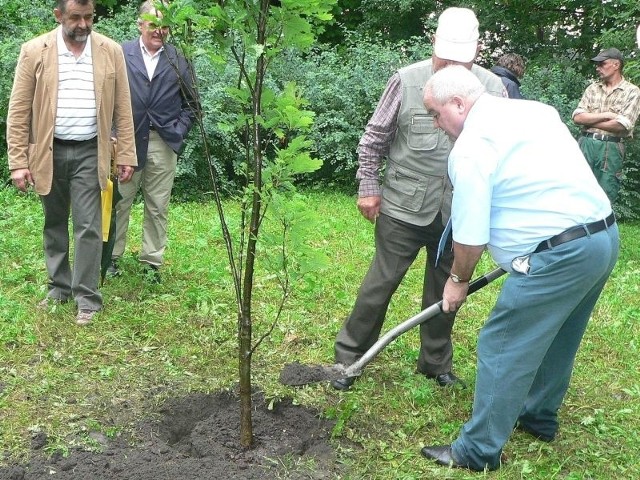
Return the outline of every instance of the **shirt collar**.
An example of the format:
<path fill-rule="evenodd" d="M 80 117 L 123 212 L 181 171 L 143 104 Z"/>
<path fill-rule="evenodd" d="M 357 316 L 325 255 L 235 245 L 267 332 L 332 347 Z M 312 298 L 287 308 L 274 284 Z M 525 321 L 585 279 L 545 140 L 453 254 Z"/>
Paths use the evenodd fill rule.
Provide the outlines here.
<path fill-rule="evenodd" d="M 627 83 L 624 77 L 622 75 L 621 78 L 620 82 L 611 89 L 611 91 L 619 89 L 624 89 L 624 85 Z M 598 81 L 598 82 L 603 90 L 606 90 L 606 86 L 604 82 L 602 81 Z"/>

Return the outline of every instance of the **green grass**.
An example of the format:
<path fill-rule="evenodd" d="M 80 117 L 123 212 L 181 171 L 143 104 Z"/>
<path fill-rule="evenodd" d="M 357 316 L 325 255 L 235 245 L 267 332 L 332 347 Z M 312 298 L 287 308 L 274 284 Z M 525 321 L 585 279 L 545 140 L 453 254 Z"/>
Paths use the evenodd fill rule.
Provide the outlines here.
<path fill-rule="evenodd" d="M 352 391 L 340 394 L 323 383 L 296 389 L 278 384 L 280 369 L 289 362 L 332 364 L 334 338 L 350 308 L 373 251 L 372 226 L 358 215 L 353 196 L 307 191 L 308 208 L 322 220 L 310 233 L 310 242 L 329 257 L 329 268 L 306 277 L 296 288 L 279 323 L 253 357 L 253 382 L 270 398 L 290 397 L 303 405 L 317 408 L 336 421 L 334 436 L 341 460 L 350 466 L 349 479 L 485 478 L 498 479 L 640 479 L 640 325 L 639 276 L 640 226 L 621 224 L 622 248 L 620 260 L 595 311 L 578 356 L 573 381 L 560 414 L 561 430 L 556 441 L 548 445 L 516 432 L 504 449 L 509 462 L 498 472 L 476 474 L 438 467 L 420 457 L 419 449 L 426 444 L 451 442 L 470 413 L 473 390 L 444 390 L 414 374 L 419 339 L 416 330 L 399 337 L 375 359 Z M 234 388 L 237 381 L 235 301 L 216 212 L 212 204 L 173 204 L 170 213 L 170 238 L 160 286 L 145 283 L 135 256 L 139 247 L 141 205 L 134 206 L 129 251 L 121 263 L 125 276 L 107 282 L 102 290 L 107 307 L 89 328 L 76 328 L 72 304 L 40 312 L 35 305 L 45 294 L 46 277 L 42 251 L 42 213 L 37 197 L 0 188 L 0 452 L 8 452 L 2 463 L 26 457 L 34 433 L 47 432 L 47 451 L 64 450 L 76 444 L 93 445 L 87 433 L 98 430 L 109 437 L 127 429 L 167 397 Z M 468 299 L 458 318 L 454 332 L 456 372 L 473 385 L 477 335 L 496 297 L 500 279 Z M 418 258 L 391 304 L 385 330 L 418 312 L 424 259 Z M 271 276 L 259 273 L 256 279 L 254 339 L 268 330 L 279 298 L 277 284 Z M 490 260 L 483 257 L 478 274 L 494 268 Z"/>

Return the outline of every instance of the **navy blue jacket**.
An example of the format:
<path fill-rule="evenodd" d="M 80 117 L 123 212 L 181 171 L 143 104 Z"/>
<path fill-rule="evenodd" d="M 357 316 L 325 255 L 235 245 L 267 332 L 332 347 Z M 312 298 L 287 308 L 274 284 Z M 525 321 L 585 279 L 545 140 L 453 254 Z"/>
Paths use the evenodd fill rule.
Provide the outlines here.
<path fill-rule="evenodd" d="M 520 91 L 520 83 L 518 79 L 515 74 L 509 70 L 503 67 L 499 66 L 495 66 L 491 68 L 491 72 L 495 74 L 500 77 L 507 91 L 509 98 L 522 99 L 524 98 Z"/>
<path fill-rule="evenodd" d="M 149 79 L 142 55 L 139 37 L 122 45 L 126 63 L 131 96 L 132 109 L 135 131 L 135 140 L 138 164 L 137 170 L 141 169 L 146 163 L 150 127 L 153 126 L 160 136 L 175 153 L 182 152 L 187 135 L 193 124 L 197 105 L 193 88 L 192 74 L 187 61 L 172 45 L 165 44 L 164 49 L 161 53 L 152 79 Z M 180 74 L 176 73 L 176 65 Z"/>

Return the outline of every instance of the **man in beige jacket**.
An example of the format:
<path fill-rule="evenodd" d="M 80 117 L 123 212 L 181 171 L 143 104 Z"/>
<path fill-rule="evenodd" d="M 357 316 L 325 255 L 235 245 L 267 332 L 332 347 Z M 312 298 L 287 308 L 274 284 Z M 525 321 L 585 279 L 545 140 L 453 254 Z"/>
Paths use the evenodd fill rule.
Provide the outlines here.
<path fill-rule="evenodd" d="M 25 191 L 31 185 L 40 196 L 44 213 L 44 250 L 49 279 L 48 296 L 40 305 L 65 302 L 73 298 L 78 308 L 76 323 L 85 326 L 104 305 L 98 288 L 102 242 L 101 223 L 101 189 L 105 189 L 110 169 L 112 127 L 118 134 L 118 174 L 121 182 L 128 182 L 137 163 L 129 89 L 123 52 L 118 44 L 106 37 L 91 31 L 94 13 L 94 0 L 58 0 L 54 13 L 59 27 L 24 44 L 21 49 L 10 99 L 7 126 L 8 157 L 12 180 L 18 189 Z M 68 224 L 70 212 L 72 216 L 74 243 L 73 271 L 70 266 Z"/>

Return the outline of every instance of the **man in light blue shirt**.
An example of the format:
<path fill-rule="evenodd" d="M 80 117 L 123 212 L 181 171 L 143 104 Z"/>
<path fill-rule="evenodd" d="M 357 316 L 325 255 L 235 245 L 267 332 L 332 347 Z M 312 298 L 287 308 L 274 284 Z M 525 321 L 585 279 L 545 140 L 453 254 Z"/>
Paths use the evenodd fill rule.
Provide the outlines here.
<path fill-rule="evenodd" d="M 477 374 L 472 418 L 462 427 L 458 438 L 450 445 L 428 446 L 422 449 L 422 454 L 440 464 L 480 471 L 499 468 L 502 449 L 515 427 L 543 441 L 553 441 L 558 429 L 557 413 L 569 385 L 574 359 L 593 308 L 616 262 L 619 248 L 618 230 L 609 200 L 594 178 L 574 139 L 553 108 L 537 102 L 496 98 L 486 94 L 482 85 L 467 71 L 453 66 L 436 73 L 427 83 L 424 94 L 425 106 L 434 116 L 435 122 L 455 143 L 449 157 L 449 173 L 454 189 L 452 209 L 454 260 L 443 294 L 443 311 L 457 311 L 466 299 L 469 281 L 484 249 L 488 248 L 495 261 L 510 274 L 504 283 L 498 299 L 479 336 Z"/>

